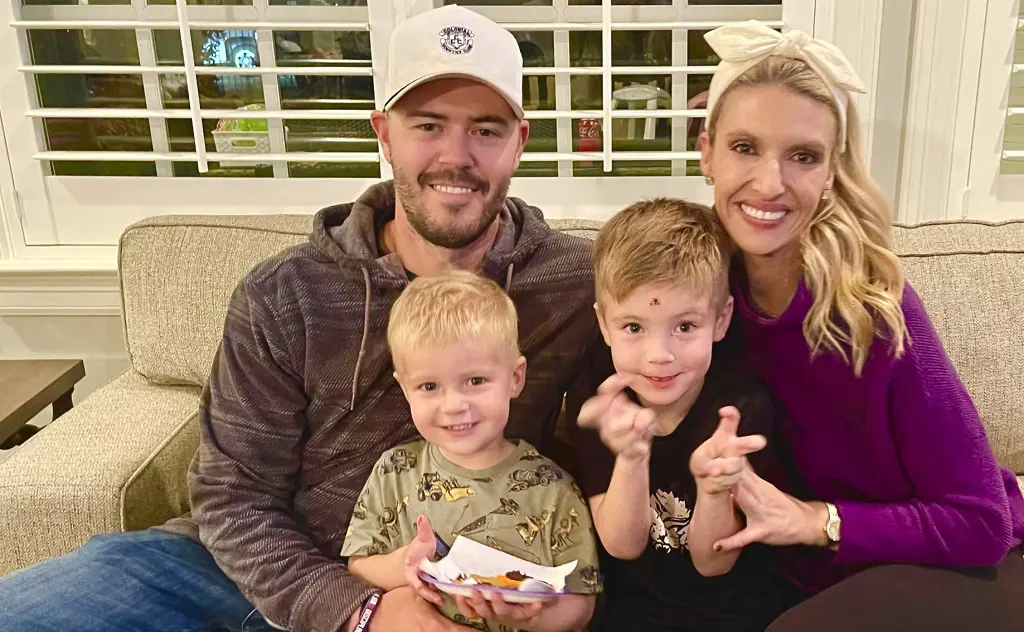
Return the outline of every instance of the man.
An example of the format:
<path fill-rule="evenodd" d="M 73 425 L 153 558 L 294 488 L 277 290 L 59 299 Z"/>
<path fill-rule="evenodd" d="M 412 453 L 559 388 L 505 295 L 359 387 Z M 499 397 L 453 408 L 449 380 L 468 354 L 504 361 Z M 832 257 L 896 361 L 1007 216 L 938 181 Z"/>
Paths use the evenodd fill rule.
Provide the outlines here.
<path fill-rule="evenodd" d="M 356 203 L 325 208 L 316 215 L 310 240 L 259 265 L 239 284 L 229 306 L 223 338 L 201 404 L 199 449 L 189 473 L 193 514 L 152 531 L 96 537 L 77 552 L 0 579 L 0 629 L 13 631 L 246 630 L 282 629 L 323 632 L 354 629 L 360 619 L 370 617 L 370 631 L 459 630 L 407 587 L 376 597 L 372 587 L 350 574 L 339 554 L 356 497 L 381 452 L 416 436 L 406 402 L 395 380 L 385 338 L 388 309 L 412 276 L 435 274 L 452 266 L 476 270 L 504 286 L 519 310 L 521 346 L 530 366 L 524 391 L 512 406 L 508 434 L 548 449 L 562 397 L 596 331 L 588 244 L 546 227 L 537 210 L 505 195 L 529 134 L 521 104 L 522 58 L 510 33 L 472 11 L 449 5 L 401 23 L 391 39 L 387 104 L 370 118 L 396 179 L 370 188 Z"/>

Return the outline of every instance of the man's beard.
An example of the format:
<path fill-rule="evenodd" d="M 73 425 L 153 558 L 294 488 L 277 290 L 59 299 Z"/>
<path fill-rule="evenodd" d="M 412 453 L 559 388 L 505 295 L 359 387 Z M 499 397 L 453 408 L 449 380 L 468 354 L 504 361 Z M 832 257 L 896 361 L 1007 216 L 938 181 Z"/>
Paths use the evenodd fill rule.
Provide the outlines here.
<path fill-rule="evenodd" d="M 395 167 L 394 174 L 397 197 L 401 202 L 409 223 L 420 236 L 431 244 L 450 249 L 461 249 L 471 244 L 487 231 L 501 211 L 510 183 L 510 177 L 506 177 L 493 187 L 481 179 L 465 172 L 455 171 L 446 171 L 420 174 L 415 183 L 403 170 Z M 462 228 L 443 226 L 430 216 L 426 209 L 422 194 L 431 183 L 442 182 L 452 185 L 470 187 L 482 193 L 484 197 L 482 212 L 477 221 L 468 227 Z"/>

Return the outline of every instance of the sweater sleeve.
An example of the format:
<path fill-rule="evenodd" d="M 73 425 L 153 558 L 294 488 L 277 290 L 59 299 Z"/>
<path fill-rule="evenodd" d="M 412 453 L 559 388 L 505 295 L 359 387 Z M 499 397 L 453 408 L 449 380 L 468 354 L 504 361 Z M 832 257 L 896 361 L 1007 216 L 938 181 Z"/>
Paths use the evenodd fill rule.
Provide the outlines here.
<path fill-rule="evenodd" d="M 837 553 L 840 561 L 853 564 L 906 563 L 947 566 L 983 566 L 997 564 L 1017 542 L 1013 535 L 1011 510 L 1005 486 L 977 410 L 946 353 L 918 295 L 908 286 L 904 295 L 903 308 L 911 341 L 904 356 L 896 361 L 888 393 L 889 422 L 894 444 L 911 487 L 909 500 L 883 503 L 847 501 L 836 503 L 842 522 L 841 544 Z"/>
<path fill-rule="evenodd" d="M 303 446 L 308 429 L 305 411 L 308 404 L 300 373 L 289 351 L 297 345 L 282 334 L 282 321 L 271 309 L 262 290 L 249 281 L 242 281 L 228 305 L 224 335 L 199 409 L 200 444 L 189 474 L 192 510 L 202 541 L 226 575 L 234 581 L 249 601 L 276 627 L 297 632 L 340 630 L 353 611 L 371 594 L 372 587 L 350 573 L 343 561 L 329 557 L 315 545 L 293 510 L 292 500 L 298 489 Z M 352 507 L 338 506 L 338 512 L 350 513 Z M 358 489 L 362 481 L 352 483 Z"/>

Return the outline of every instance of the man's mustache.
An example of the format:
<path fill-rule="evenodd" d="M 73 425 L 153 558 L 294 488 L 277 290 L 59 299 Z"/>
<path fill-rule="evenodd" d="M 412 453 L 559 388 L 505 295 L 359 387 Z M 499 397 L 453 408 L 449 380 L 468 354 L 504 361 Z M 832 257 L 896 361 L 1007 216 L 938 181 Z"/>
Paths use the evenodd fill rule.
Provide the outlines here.
<path fill-rule="evenodd" d="M 440 171 L 442 172 L 426 173 L 419 175 L 418 181 L 421 186 L 427 186 L 437 184 L 441 184 L 471 188 L 485 193 L 489 188 L 487 182 L 467 172 L 461 171 Z"/>

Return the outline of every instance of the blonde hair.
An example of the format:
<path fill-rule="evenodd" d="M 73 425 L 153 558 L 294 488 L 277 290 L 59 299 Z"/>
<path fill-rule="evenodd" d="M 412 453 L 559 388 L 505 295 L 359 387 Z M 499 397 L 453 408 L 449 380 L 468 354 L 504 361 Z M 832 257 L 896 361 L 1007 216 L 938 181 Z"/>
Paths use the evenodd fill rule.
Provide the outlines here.
<path fill-rule="evenodd" d="M 492 281 L 468 271 L 452 271 L 441 275 L 416 278 L 402 293 L 391 308 L 387 333 L 387 338 L 396 369 L 407 354 L 433 350 L 466 340 L 484 340 L 491 341 L 507 350 L 513 359 L 519 356 L 517 312 L 514 304 L 505 291 Z"/>
<path fill-rule="evenodd" d="M 803 323 L 804 336 L 814 354 L 825 348 L 832 350 L 853 366 L 855 375 L 860 376 L 875 336 L 890 337 L 892 355 L 900 357 L 909 339 L 901 304 L 904 285 L 903 271 L 891 248 L 892 211 L 881 190 L 868 173 L 861 156 L 859 120 L 854 104 L 850 101 L 847 112 L 846 151 L 831 155 L 835 176 L 829 201 L 821 205 L 801 243 L 804 279 L 813 296 L 813 303 Z M 723 94 L 708 123 L 709 138 L 712 142 L 725 98 L 734 88 L 775 83 L 828 106 L 837 122 L 836 142 L 839 138 L 839 113 L 829 89 L 811 67 L 801 60 L 776 56 L 765 59 L 737 78 Z"/>
<path fill-rule="evenodd" d="M 730 248 L 728 237 L 710 207 L 673 198 L 659 198 L 635 203 L 624 209 L 603 225 L 595 241 L 593 255 L 597 303 L 609 300 L 620 302 L 639 287 L 647 285 L 689 284 L 697 291 L 710 293 L 720 307 L 728 295 L 728 263 Z"/>

